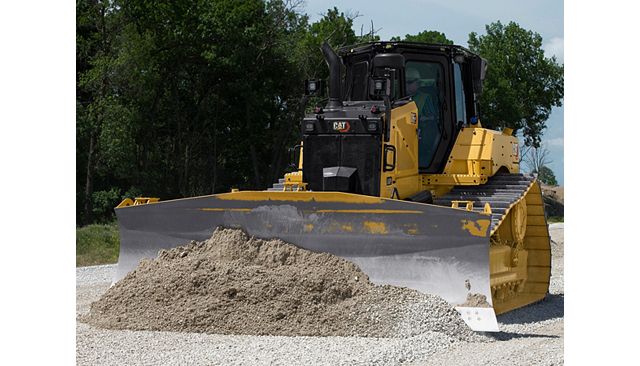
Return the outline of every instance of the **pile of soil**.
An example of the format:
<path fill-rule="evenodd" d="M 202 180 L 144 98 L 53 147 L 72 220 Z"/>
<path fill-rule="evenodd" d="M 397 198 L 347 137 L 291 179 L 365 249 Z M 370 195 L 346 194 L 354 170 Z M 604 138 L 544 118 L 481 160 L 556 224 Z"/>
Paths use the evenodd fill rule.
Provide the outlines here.
<path fill-rule="evenodd" d="M 553 216 L 564 217 L 564 186 L 551 186 L 542 184 L 544 185 L 541 186 L 542 190 L 544 203 L 545 207 L 545 211 L 548 217 Z"/>
<path fill-rule="evenodd" d="M 192 242 L 185 246 L 161 251 L 156 259 L 142 261 L 138 267 L 106 292 L 80 320 L 99 327 L 117 329 L 195 332 L 223 334 L 394 337 L 412 336 L 429 331 L 443 332 L 459 339 L 470 339 L 474 336 L 455 310 L 439 297 L 404 288 L 374 285 L 356 265 L 339 257 L 326 253 L 315 253 L 278 240 L 264 240 L 249 236 L 240 230 L 217 229 L 211 238 L 203 242 Z"/>

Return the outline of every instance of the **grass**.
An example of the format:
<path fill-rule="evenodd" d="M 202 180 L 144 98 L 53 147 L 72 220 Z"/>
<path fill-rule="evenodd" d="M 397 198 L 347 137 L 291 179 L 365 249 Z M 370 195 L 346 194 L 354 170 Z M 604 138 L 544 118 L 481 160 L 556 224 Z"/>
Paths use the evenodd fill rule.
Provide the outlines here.
<path fill-rule="evenodd" d="M 84 266 L 104 264 L 117 263 L 119 252 L 119 238 L 117 225 L 114 223 L 112 224 L 94 224 L 76 229 L 76 266 Z"/>
<path fill-rule="evenodd" d="M 549 216 L 547 219 L 548 223 L 563 223 L 564 221 L 564 217 L 562 216 Z"/>

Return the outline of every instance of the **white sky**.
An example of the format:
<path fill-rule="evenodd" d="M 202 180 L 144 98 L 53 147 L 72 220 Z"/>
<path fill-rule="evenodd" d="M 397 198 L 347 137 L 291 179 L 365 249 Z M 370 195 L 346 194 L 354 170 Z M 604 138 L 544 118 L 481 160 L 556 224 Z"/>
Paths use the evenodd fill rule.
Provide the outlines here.
<path fill-rule="evenodd" d="M 311 22 L 318 21 L 327 10 L 335 6 L 342 12 L 361 15 L 354 21 L 354 30 L 358 35 L 363 28 L 365 33 L 370 29 L 372 20 L 377 33 L 383 41 L 395 36 L 403 36 L 407 34 L 416 34 L 424 30 L 434 30 L 442 32 L 457 44 L 467 46 L 468 34 L 473 31 L 480 35 L 484 34 L 485 25 L 499 20 L 505 24 L 513 20 L 523 28 L 539 33 L 543 38 L 544 49 L 547 56 L 555 55 L 559 63 L 564 63 L 564 16 L 563 1 L 544 0 L 540 1 L 510 1 L 486 0 L 482 1 L 460 0 L 417 0 L 371 1 L 358 0 L 352 1 L 322 0 L 307 0 L 304 6 L 304 12 L 308 14 Z M 543 136 L 543 142 L 550 153 L 551 162 L 549 166 L 554 172 L 560 185 L 564 183 L 564 107 L 553 109 Z"/>

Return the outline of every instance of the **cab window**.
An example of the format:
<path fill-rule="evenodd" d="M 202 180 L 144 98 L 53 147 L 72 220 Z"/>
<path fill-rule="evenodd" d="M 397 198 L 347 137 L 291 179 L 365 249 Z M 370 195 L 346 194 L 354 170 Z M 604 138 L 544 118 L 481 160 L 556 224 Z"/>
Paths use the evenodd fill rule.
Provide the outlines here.
<path fill-rule="evenodd" d="M 355 101 L 362 101 L 367 100 L 367 84 L 368 70 L 369 66 L 367 61 L 363 61 L 353 65 L 350 85 L 351 89 L 349 95 L 350 93 L 350 100 Z"/>
<path fill-rule="evenodd" d="M 424 61 L 408 61 L 405 66 L 405 74 L 406 92 L 416 104 L 418 109 L 418 135 L 419 143 L 418 147 L 419 163 L 419 167 L 425 169 L 430 166 L 439 145 L 443 141 L 444 119 L 444 115 L 442 108 L 444 97 L 444 71 L 441 63 Z"/>
<path fill-rule="evenodd" d="M 460 124 L 467 124 L 466 110 L 466 106 L 465 95 L 463 85 L 461 65 L 455 62 L 454 67 L 454 81 L 455 93 L 456 117 L 456 121 Z"/>

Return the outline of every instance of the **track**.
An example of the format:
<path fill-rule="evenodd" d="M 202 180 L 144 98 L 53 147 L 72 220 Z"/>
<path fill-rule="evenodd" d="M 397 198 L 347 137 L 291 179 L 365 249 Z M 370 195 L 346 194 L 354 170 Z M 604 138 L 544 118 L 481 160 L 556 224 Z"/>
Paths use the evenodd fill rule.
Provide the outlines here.
<path fill-rule="evenodd" d="M 473 211 L 483 211 L 485 204 L 489 204 L 491 211 L 491 219 L 490 234 L 491 238 L 490 257 L 490 271 L 492 302 L 497 315 L 542 300 L 548 292 L 551 272 L 551 257 L 549 231 L 547 225 L 541 191 L 535 177 L 521 174 L 500 174 L 490 178 L 486 184 L 479 186 L 457 186 L 445 195 L 434 200 L 434 204 L 451 208 L 452 201 L 473 201 Z M 464 208 L 465 204 L 458 207 Z"/>
<path fill-rule="evenodd" d="M 476 186 L 458 186 L 454 188 L 447 194 L 434 200 L 435 205 L 451 207 L 451 200 L 470 201 L 474 201 L 474 212 L 482 212 L 484 208 L 485 203 L 489 203 L 491 208 L 492 214 L 491 232 L 492 234 L 505 217 L 509 210 L 518 200 L 522 198 L 535 180 L 535 177 L 522 174 L 497 174 L 487 180 L 487 184 Z M 274 183 L 267 191 L 282 191 L 284 188 L 284 179 L 280 178 L 278 183 Z"/>
<path fill-rule="evenodd" d="M 489 203 L 491 210 L 491 224 L 490 231 L 492 235 L 498 226 L 504 219 L 508 213 L 510 208 L 524 196 L 535 180 L 535 177 L 522 174 L 498 174 L 488 179 L 487 184 L 476 186 L 457 186 L 445 195 L 434 200 L 435 205 L 450 207 L 453 200 L 466 201 L 472 201 L 474 205 L 473 211 L 482 212 L 486 203 Z"/>

